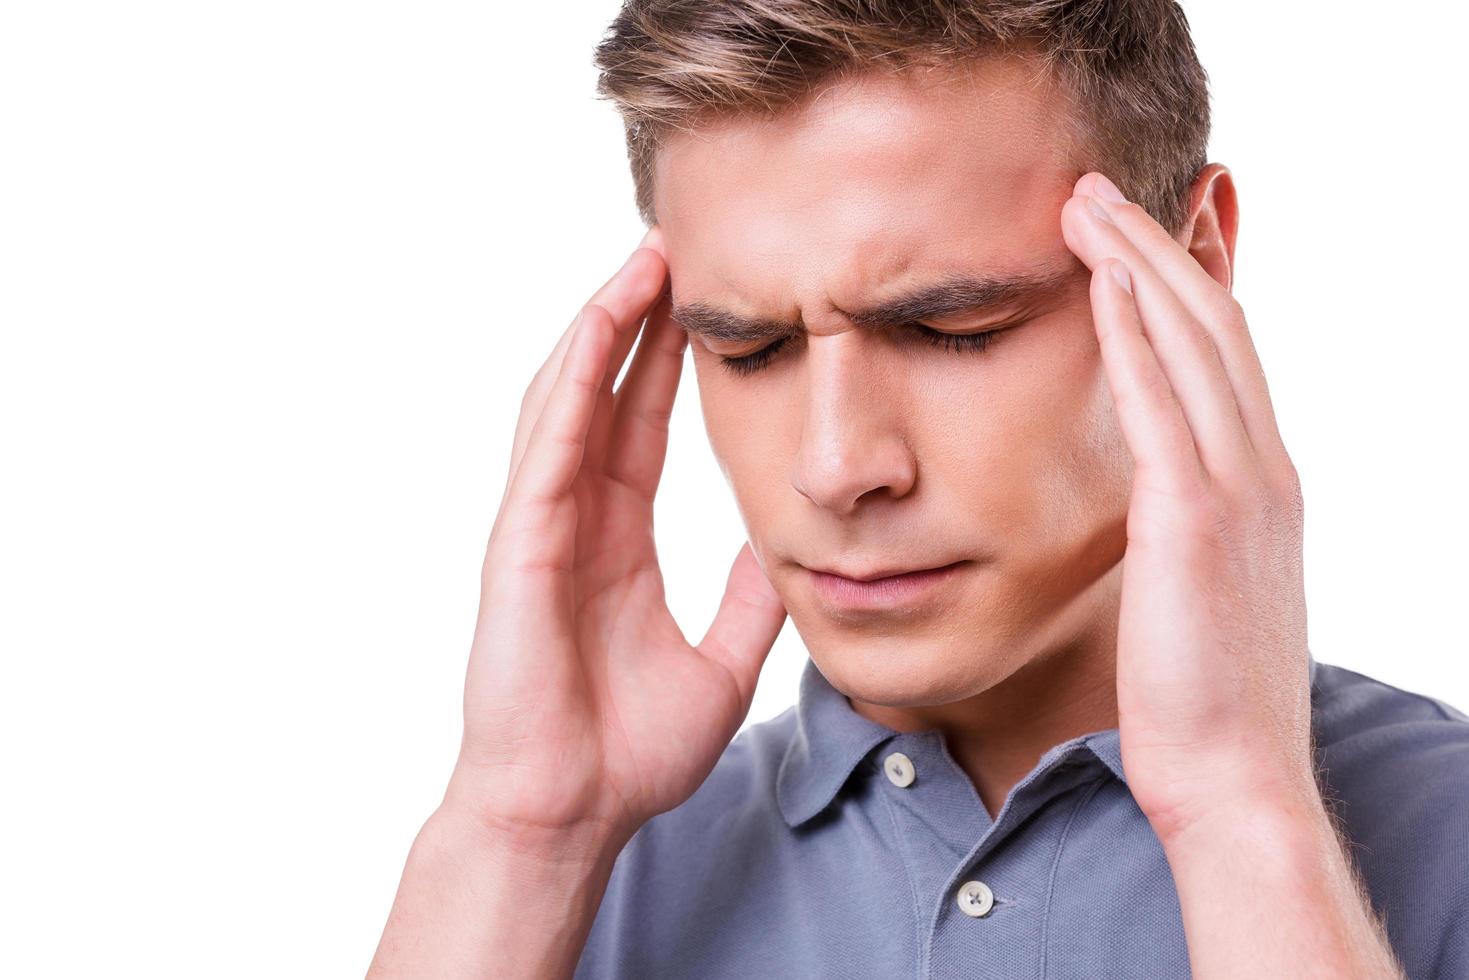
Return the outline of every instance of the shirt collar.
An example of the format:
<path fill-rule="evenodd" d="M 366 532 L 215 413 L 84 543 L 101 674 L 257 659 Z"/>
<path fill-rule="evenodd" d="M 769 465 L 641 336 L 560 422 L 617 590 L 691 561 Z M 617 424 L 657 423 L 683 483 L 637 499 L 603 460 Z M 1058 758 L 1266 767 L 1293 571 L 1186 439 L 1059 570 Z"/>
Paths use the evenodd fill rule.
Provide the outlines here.
<path fill-rule="evenodd" d="M 797 726 L 778 769 L 776 783 L 777 803 L 787 823 L 793 828 L 813 817 L 830 803 L 860 760 L 875 746 L 899 732 L 860 715 L 852 708 L 845 695 L 833 687 L 808 656 L 801 676 L 797 708 Z"/>
<path fill-rule="evenodd" d="M 900 732 L 857 714 L 843 693 L 834 688 L 808 656 L 800 678 L 796 729 L 780 763 L 776 780 L 776 802 L 788 826 L 797 827 L 825 809 L 850 776 L 854 768 L 872 748 Z M 1085 745 L 1121 782 L 1127 783 L 1121 757 L 1119 729 L 1115 727 L 1078 737 L 1071 742 Z M 1317 679 L 1318 665 L 1308 648 L 1308 677 L 1313 691 Z"/>

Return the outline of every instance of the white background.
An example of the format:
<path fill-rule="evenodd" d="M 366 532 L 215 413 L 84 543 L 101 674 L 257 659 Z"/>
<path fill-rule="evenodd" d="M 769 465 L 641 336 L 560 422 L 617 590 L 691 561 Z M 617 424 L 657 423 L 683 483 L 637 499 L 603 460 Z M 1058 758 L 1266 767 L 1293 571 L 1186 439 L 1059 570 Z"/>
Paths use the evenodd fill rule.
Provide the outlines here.
<path fill-rule="evenodd" d="M 500 496 L 521 392 L 567 322 L 641 238 L 617 116 L 593 94 L 592 49 L 617 4 L 355 3 L 326 0 L 9 3 L 0 16 L 0 643 L 0 743 L 3 747 L 0 974 L 9 977 L 353 977 L 367 968 L 413 835 L 439 798 L 457 746 L 461 687 L 485 539 Z M 1463 8 L 1436 4 L 1433 19 L 1352 15 L 1351 4 L 1188 3 L 1215 102 L 1212 158 L 1232 166 L 1243 202 L 1237 281 L 1306 496 L 1310 642 L 1317 657 L 1469 709 L 1463 616 L 1469 531 L 1464 514 L 1466 208 L 1460 169 Z M 706 441 L 687 364 L 656 523 L 672 610 L 695 642 L 711 619 L 744 530 Z M 804 648 L 787 622 L 746 724 L 772 717 L 794 701 Z"/>

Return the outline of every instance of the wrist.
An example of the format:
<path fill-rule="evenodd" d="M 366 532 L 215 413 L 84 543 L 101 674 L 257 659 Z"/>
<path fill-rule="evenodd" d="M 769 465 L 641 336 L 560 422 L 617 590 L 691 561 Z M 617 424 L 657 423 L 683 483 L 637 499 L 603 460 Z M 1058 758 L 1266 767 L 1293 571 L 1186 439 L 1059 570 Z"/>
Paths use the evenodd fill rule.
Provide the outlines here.
<path fill-rule="evenodd" d="M 559 800 L 537 799 L 460 762 L 456 767 L 435 816 L 447 828 L 454 828 L 455 834 L 480 836 L 493 847 L 507 844 L 532 855 L 599 852 L 609 846 L 622 847 L 641 825 L 592 802 L 590 792 L 570 794 Z"/>
<path fill-rule="evenodd" d="M 610 852 L 614 857 L 633 835 L 606 822 L 587 821 L 557 825 L 496 819 L 477 807 L 469 806 L 447 797 L 425 822 L 423 832 L 433 840 L 465 856 L 475 856 L 501 864 L 512 863 L 530 868 L 541 866 L 562 873 L 570 866 L 591 866 L 599 863 Z"/>
<path fill-rule="evenodd" d="M 1190 839 L 1206 838 L 1233 828 L 1252 827 L 1264 833 L 1268 827 L 1281 831 L 1326 821 L 1325 806 L 1312 769 L 1307 765 L 1269 764 L 1237 757 L 1212 764 L 1201 760 L 1185 782 L 1175 779 L 1165 783 L 1163 789 L 1148 786 L 1142 778 L 1135 779 L 1134 796 L 1163 846 Z"/>
<path fill-rule="evenodd" d="M 1178 892 L 1195 977 L 1240 976 L 1402 977 L 1389 943 L 1322 798 L 1314 789 L 1311 794 L 1244 796 L 1216 805 L 1182 830 L 1160 840 Z"/>
<path fill-rule="evenodd" d="M 1215 849 L 1222 843 L 1236 842 L 1289 854 L 1301 849 L 1314 850 L 1320 841 L 1335 837 L 1331 822 L 1319 792 L 1314 784 L 1308 787 L 1280 785 L 1209 796 L 1180 808 L 1167 819 L 1152 820 L 1155 832 L 1169 858 Z"/>
<path fill-rule="evenodd" d="M 497 976 L 509 980 L 572 976 L 624 842 L 621 837 L 574 827 L 559 839 L 534 829 L 527 833 L 489 826 L 474 813 L 443 805 L 428 818 L 412 845 L 395 903 L 368 976 L 373 978 Z"/>

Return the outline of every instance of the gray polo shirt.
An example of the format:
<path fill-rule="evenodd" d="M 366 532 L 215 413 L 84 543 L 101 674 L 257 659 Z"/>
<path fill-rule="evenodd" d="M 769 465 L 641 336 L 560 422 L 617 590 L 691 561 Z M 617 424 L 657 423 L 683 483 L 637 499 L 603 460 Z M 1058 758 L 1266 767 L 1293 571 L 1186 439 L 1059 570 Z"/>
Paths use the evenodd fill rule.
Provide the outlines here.
<path fill-rule="evenodd" d="M 1161 845 L 1127 789 L 1117 728 L 1082 735 L 1051 747 L 1011 791 L 993 821 L 937 730 L 901 733 L 862 717 L 807 659 L 795 707 L 739 733 L 692 798 L 643 825 L 620 854 L 575 975 L 579 978 L 725 978 L 1182 978 L 1191 975 L 1178 897 Z M 1327 794 L 1354 842 L 1353 853 L 1409 978 L 1469 979 L 1469 716 L 1443 702 L 1311 660 L 1313 727 Z M 1270 902 L 1268 895 L 1240 894 L 1239 902 Z"/>

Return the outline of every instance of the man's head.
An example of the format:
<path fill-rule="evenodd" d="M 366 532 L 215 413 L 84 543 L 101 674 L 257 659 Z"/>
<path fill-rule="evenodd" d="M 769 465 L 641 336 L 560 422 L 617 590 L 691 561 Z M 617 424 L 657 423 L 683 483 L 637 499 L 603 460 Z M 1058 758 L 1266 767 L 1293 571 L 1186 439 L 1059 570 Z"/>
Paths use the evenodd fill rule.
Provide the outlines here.
<path fill-rule="evenodd" d="M 908 3 L 878 0 L 630 0 L 598 51 L 602 90 L 624 111 L 640 212 L 662 229 L 677 320 L 694 334 L 691 346 L 710 443 L 734 493 L 755 552 L 822 673 L 855 698 L 882 705 L 947 704 L 987 690 L 1033 662 L 1100 640 L 1115 615 L 1132 472 L 1091 322 L 1087 270 L 1062 240 L 1059 212 L 1083 172 L 1102 169 L 1185 243 L 1193 235 L 1204 183 L 1223 171 L 1204 167 L 1208 100 L 1181 10 L 1167 0 Z M 874 613 L 822 599 L 812 568 L 858 574 L 954 564 L 957 572 L 910 604 Z M 962 336 L 1014 327 L 979 344 Z"/>

